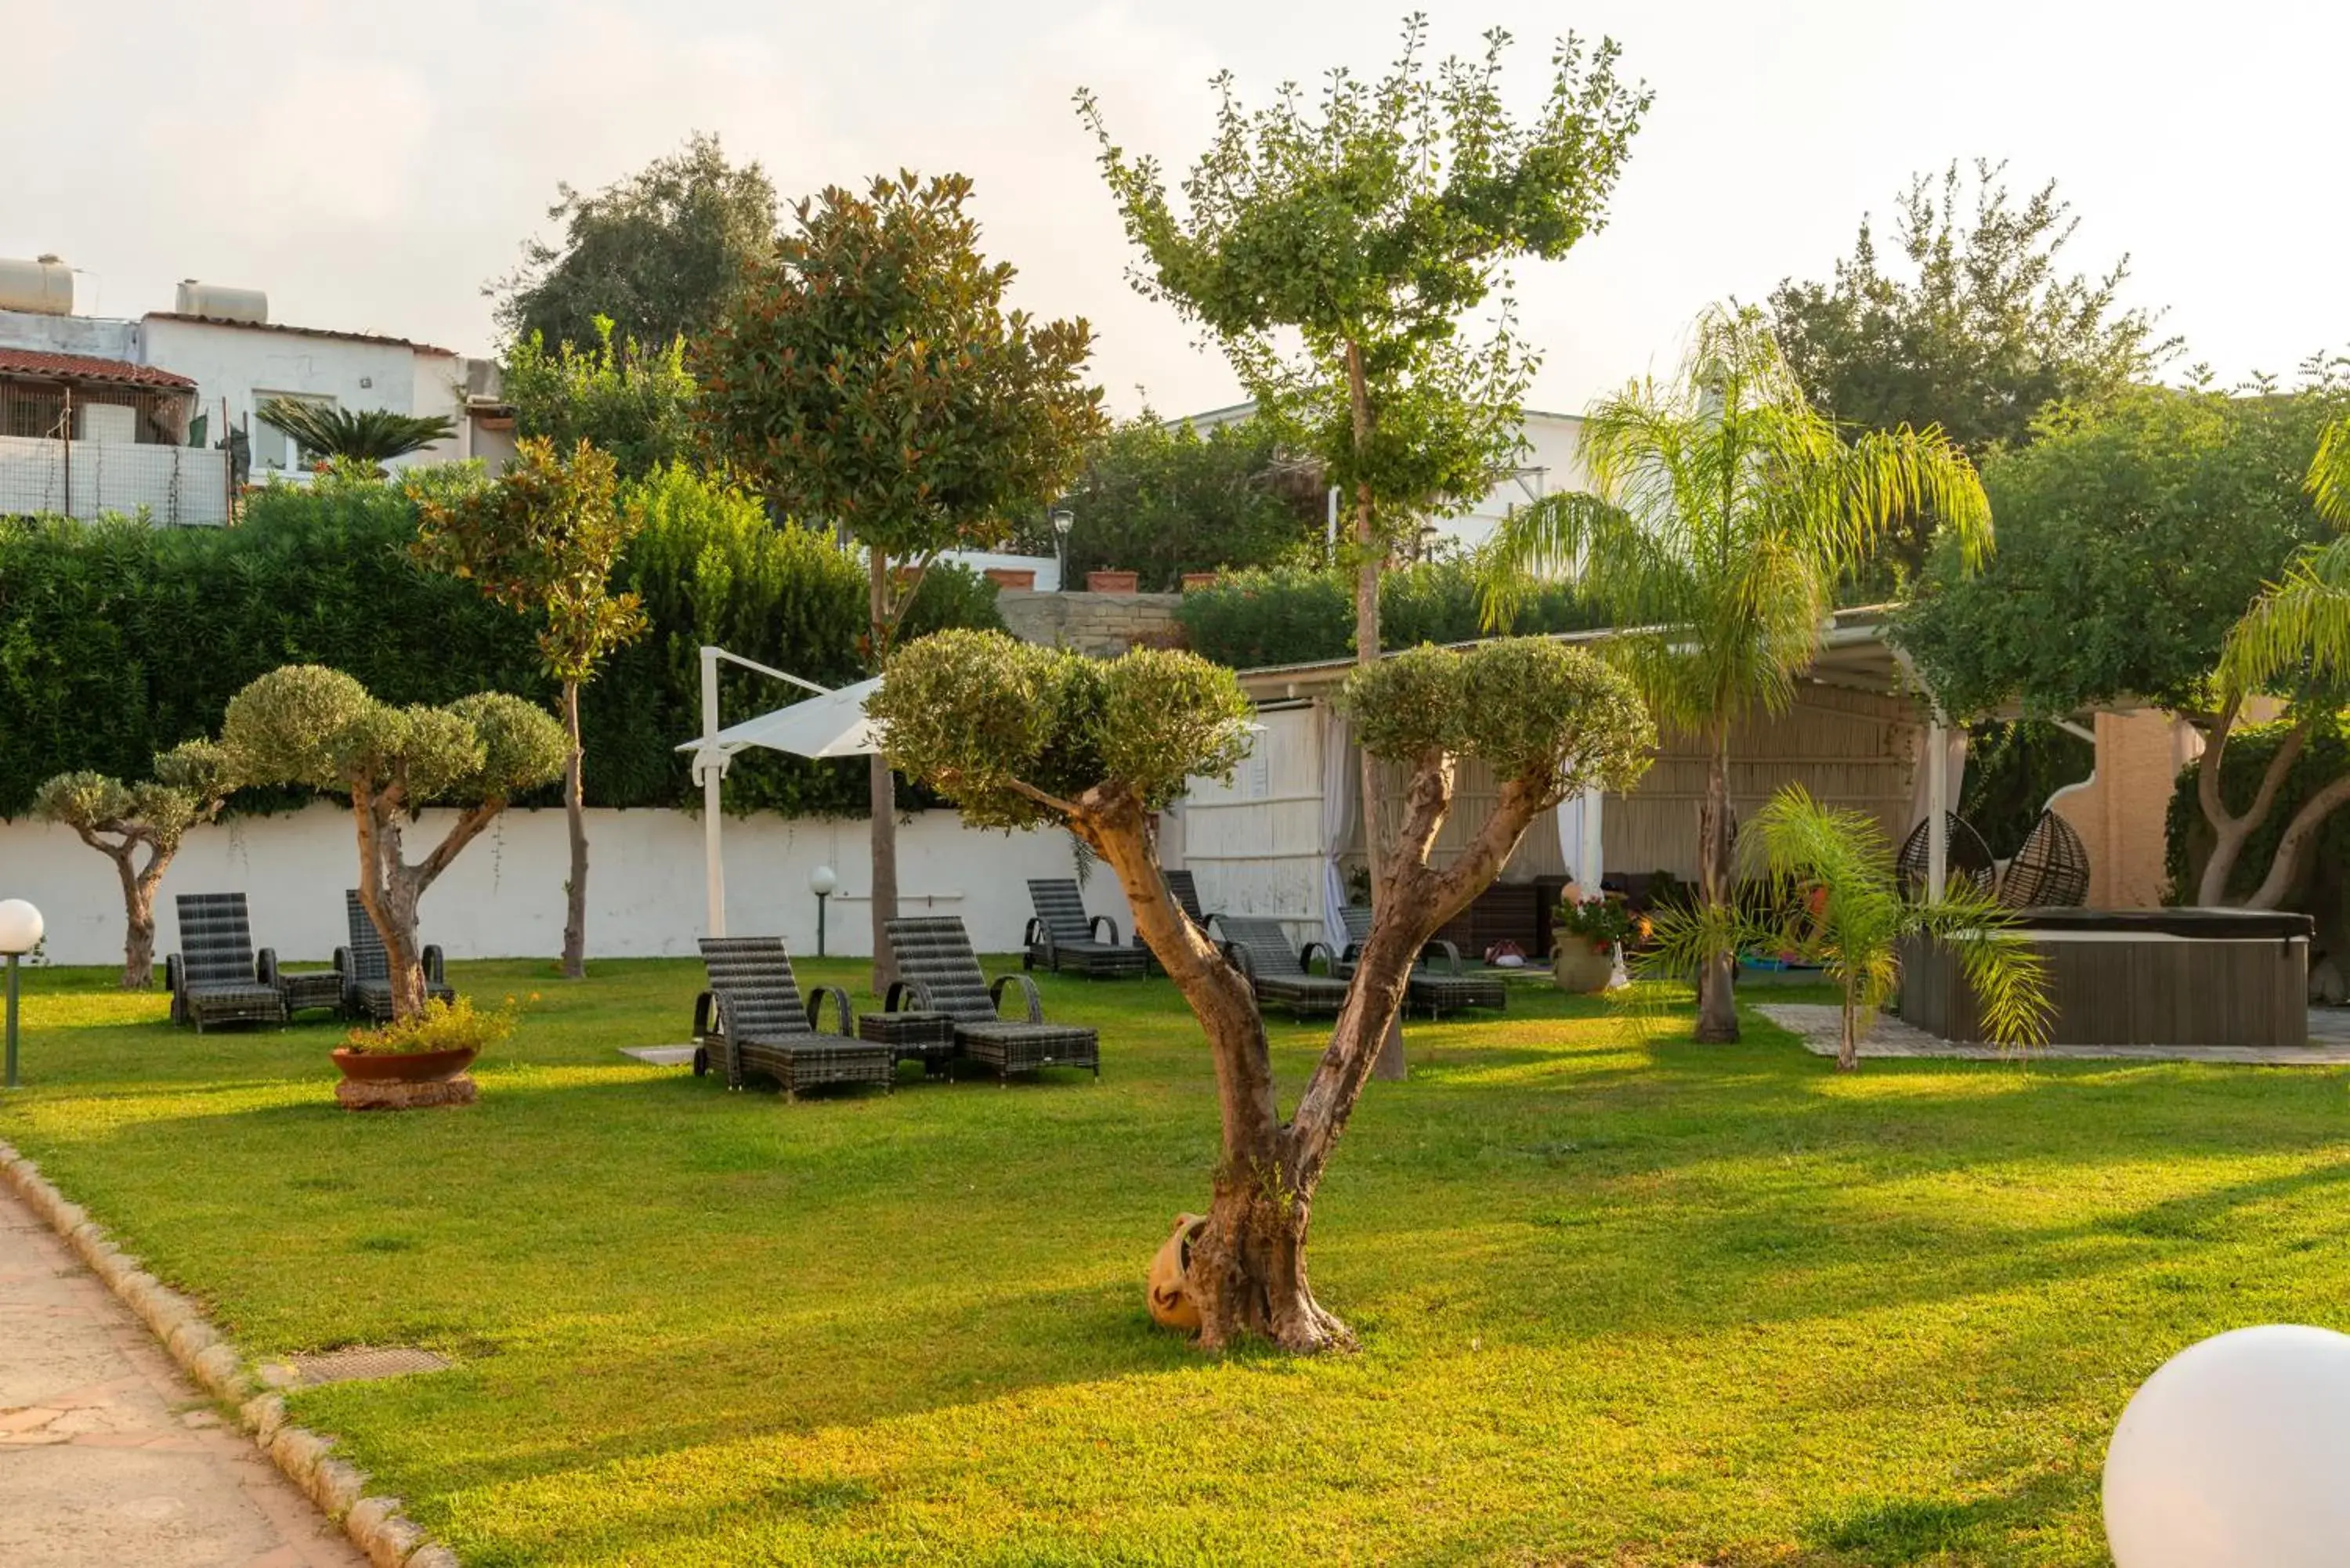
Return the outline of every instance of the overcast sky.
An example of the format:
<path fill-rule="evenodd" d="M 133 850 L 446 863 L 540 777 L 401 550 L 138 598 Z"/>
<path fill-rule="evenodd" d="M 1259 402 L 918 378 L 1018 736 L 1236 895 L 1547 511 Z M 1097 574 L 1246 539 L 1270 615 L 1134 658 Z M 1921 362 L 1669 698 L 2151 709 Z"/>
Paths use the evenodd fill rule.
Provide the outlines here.
<path fill-rule="evenodd" d="M 167 308 L 181 276 L 265 289 L 276 321 L 401 334 L 479 354 L 494 347 L 484 283 L 508 270 L 562 181 L 598 187 L 705 129 L 767 168 L 785 197 L 899 167 L 971 173 L 991 253 L 1020 267 L 1019 302 L 1042 314 L 1084 314 L 1100 333 L 1096 374 L 1122 410 L 1148 396 L 1170 414 L 1232 400 L 1232 378 L 1167 309 L 1135 296 L 1123 277 L 1128 253 L 1068 99 L 1079 83 L 1097 90 L 1122 143 L 1182 167 L 1203 143 L 1212 72 L 1229 67 L 1254 96 L 1342 63 L 1374 71 L 1391 57 L 1401 10 L 1317 0 L 1190 0 L 1190 4 L 691 0 L 402 8 L 338 0 L 236 0 L 147 8 L 121 27 L 50 0 L 0 0 L 11 103 L 0 178 L 0 256 L 57 251 L 78 268 L 78 310 L 119 316 Z M 2350 345 L 2350 207 L 2338 190 L 2350 5 L 1975 1 L 1966 5 L 1685 0 L 1555 5 L 1430 4 L 1439 50 L 1467 49 L 1495 22 L 1518 35 L 1513 85 L 1532 96 L 1556 31 L 1612 34 L 1657 96 L 1604 232 L 1519 278 L 1524 326 L 1547 357 L 1530 403 L 1570 411 L 1642 369 L 1668 366 L 1684 325 L 1709 300 L 1759 297 L 1783 275 L 1825 275 L 1867 210 L 1884 213 L 1911 172 L 1980 155 L 2006 160 L 2019 188 L 2054 175 L 2084 220 L 2071 254 L 2084 270 L 2132 255 L 2131 302 L 2168 307 L 2167 325 L 2226 379 Z"/>

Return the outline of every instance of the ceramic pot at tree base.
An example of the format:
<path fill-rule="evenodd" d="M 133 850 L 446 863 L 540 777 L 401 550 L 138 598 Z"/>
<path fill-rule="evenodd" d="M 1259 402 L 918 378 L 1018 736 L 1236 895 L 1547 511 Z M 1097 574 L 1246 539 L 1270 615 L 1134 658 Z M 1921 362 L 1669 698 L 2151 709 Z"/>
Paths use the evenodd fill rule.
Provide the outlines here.
<path fill-rule="evenodd" d="M 1614 974 L 1613 950 L 1605 948 L 1595 950 L 1589 942 L 1571 938 L 1558 942 L 1554 953 L 1554 979 L 1558 989 L 1576 994 L 1596 994 L 1607 990 Z"/>
<path fill-rule="evenodd" d="M 359 1052 L 338 1047 L 331 1055 L 346 1078 L 357 1082 L 420 1084 L 447 1081 L 466 1071 L 478 1054 L 477 1048 L 469 1046 L 431 1052 L 403 1053 Z"/>

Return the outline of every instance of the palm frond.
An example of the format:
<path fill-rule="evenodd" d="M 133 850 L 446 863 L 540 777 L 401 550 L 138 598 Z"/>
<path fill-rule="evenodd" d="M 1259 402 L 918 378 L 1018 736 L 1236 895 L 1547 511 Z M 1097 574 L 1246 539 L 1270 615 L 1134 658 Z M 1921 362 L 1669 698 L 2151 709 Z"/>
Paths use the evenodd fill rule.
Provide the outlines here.
<path fill-rule="evenodd" d="M 1962 882 L 1955 883 L 1940 900 L 1910 906 L 1910 929 L 1939 940 L 1957 955 L 1985 1033 L 1999 1045 L 2026 1049 L 2046 1043 L 2054 1011 L 2048 997 L 2046 964 L 2014 924 L 2012 911 Z"/>
<path fill-rule="evenodd" d="M 2305 483 L 2321 515 L 2339 526 L 2350 527 L 2350 418 L 2345 418 L 2327 427 L 2323 433 Z"/>
<path fill-rule="evenodd" d="M 2221 681 L 2237 693 L 2257 692 L 2301 674 L 2333 682 L 2350 678 L 2350 537 L 2301 552 L 2279 581 L 2267 587 L 2229 633 L 2220 665 Z"/>
<path fill-rule="evenodd" d="M 423 449 L 455 434 L 455 421 L 444 416 L 412 416 L 379 410 L 348 410 L 332 405 L 281 397 L 267 400 L 255 410 L 256 417 L 290 436 L 307 452 L 323 456 L 380 464 Z"/>

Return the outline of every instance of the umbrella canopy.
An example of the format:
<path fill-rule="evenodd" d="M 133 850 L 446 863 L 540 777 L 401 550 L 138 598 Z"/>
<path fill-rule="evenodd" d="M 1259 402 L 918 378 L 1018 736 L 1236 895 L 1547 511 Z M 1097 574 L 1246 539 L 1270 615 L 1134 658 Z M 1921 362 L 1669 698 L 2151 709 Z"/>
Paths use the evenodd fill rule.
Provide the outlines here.
<path fill-rule="evenodd" d="M 754 745 L 811 758 L 831 758 L 874 754 L 879 749 L 877 729 L 863 711 L 866 701 L 881 684 L 878 677 L 812 697 L 718 732 L 714 738 L 715 748 L 727 755 Z M 706 742 L 698 738 L 675 747 L 680 752 L 700 752 Z"/>

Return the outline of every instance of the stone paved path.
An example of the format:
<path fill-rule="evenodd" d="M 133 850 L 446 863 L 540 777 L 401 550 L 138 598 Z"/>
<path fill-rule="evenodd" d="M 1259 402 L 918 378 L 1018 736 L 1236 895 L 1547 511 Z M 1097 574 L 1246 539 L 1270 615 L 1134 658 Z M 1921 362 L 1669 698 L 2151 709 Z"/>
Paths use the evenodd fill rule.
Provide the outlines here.
<path fill-rule="evenodd" d="M 12 1193 L 0 1187 L 0 1563 L 11 1568 L 366 1568 L 357 1549 L 183 1378 L 146 1329 Z"/>
<path fill-rule="evenodd" d="M 2350 1064 L 2350 1039 L 2330 1029 L 2314 1027 L 2309 1046 L 2296 1048 L 2123 1045 L 2049 1045 L 2033 1049 L 2032 1059 L 2180 1061 L 2261 1065 Z M 1946 1041 L 1887 1015 L 1880 1018 L 1857 1048 L 1861 1058 L 1922 1058 L 2012 1061 L 2016 1054 L 1990 1045 Z M 1829 1003 L 1761 1003 L 1754 1010 L 1797 1035 L 1813 1054 L 1830 1056 L 1836 1054 L 1840 1027 L 1839 1009 Z"/>

